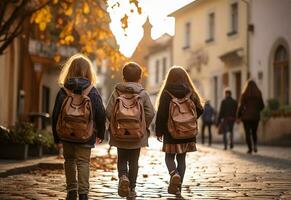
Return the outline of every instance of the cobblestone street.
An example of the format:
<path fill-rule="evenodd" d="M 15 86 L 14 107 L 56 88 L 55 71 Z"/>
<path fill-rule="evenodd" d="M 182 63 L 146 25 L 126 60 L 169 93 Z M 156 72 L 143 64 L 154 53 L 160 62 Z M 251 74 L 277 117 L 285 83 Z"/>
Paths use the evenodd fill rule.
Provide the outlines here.
<path fill-rule="evenodd" d="M 255 155 L 250 155 L 246 154 L 246 147 L 241 145 L 235 147 L 233 151 L 224 151 L 220 145 L 216 145 L 210 148 L 206 146 L 198 145 L 198 152 L 188 154 L 187 159 L 187 168 L 182 193 L 184 199 L 249 199 L 253 200 L 258 199 L 291 199 L 291 161 L 290 148 L 266 147 L 259 148 L 259 153 Z M 0 199 L 64 199 L 66 194 L 65 187 L 65 178 L 62 170 L 37 170 L 27 174 L 15 175 L 0 179 Z M 167 185 L 169 177 L 164 162 L 164 155 L 160 150 L 161 144 L 152 139 L 151 144 L 151 148 L 143 150 L 140 160 L 140 167 L 137 188 L 138 199 L 175 199 L 175 196 L 167 194 Z M 107 165 L 105 164 L 98 170 L 92 168 L 90 182 L 91 186 L 90 195 L 90 199 L 120 199 L 117 195 L 117 177 L 116 166 Z M 112 149 L 113 155 L 115 155 L 115 149 Z M 101 158 L 100 163 L 105 162 Z"/>

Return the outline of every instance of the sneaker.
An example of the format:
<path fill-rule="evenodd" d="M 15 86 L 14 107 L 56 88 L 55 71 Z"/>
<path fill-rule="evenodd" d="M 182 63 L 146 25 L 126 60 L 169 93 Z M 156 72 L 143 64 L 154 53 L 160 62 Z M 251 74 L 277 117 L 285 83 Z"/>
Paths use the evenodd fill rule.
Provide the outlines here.
<path fill-rule="evenodd" d="M 175 174 L 171 176 L 169 185 L 168 189 L 168 193 L 173 194 L 175 194 L 176 195 L 179 190 L 179 188 L 181 184 L 181 178 L 179 174 L 177 173 L 175 173 Z"/>
<path fill-rule="evenodd" d="M 68 191 L 67 195 L 66 200 L 77 200 L 77 190 L 71 190 L 73 191 Z"/>
<path fill-rule="evenodd" d="M 124 197 L 128 197 L 130 191 L 129 186 L 130 183 L 128 177 L 124 175 L 122 175 L 119 180 L 118 193 L 119 196 Z"/>
<path fill-rule="evenodd" d="M 88 194 L 79 194 L 79 200 L 88 200 Z"/>
<path fill-rule="evenodd" d="M 132 190 L 131 188 L 128 196 L 127 199 L 131 199 L 131 200 L 135 199 L 137 195 L 135 190 L 133 187 Z"/>

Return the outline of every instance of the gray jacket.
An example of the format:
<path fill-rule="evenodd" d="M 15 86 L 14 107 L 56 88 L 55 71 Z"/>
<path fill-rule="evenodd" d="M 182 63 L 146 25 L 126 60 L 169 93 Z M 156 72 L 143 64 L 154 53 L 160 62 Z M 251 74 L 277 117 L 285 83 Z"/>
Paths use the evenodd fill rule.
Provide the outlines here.
<path fill-rule="evenodd" d="M 124 92 L 135 93 L 139 93 L 143 102 L 145 117 L 146 124 L 147 128 L 147 132 L 144 136 L 140 141 L 136 143 L 130 142 L 123 142 L 117 141 L 113 138 L 111 136 L 109 144 L 118 148 L 127 149 L 135 149 L 143 147 L 148 146 L 148 138 L 150 134 L 150 132 L 148 128 L 154 117 L 155 113 L 155 111 L 148 94 L 144 89 L 141 84 L 133 82 L 124 82 L 116 85 L 115 89 L 112 94 L 109 100 L 108 104 L 106 108 L 106 115 L 108 120 L 110 121 L 111 115 L 113 112 L 114 107 L 116 100 L 118 96 L 116 89 L 119 91 Z"/>

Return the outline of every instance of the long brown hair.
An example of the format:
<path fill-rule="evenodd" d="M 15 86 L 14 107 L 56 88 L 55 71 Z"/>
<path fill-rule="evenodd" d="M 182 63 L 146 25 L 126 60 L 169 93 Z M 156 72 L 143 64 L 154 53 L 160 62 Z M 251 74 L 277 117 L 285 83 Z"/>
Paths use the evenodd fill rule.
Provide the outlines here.
<path fill-rule="evenodd" d="M 156 103 L 156 107 L 157 109 L 160 101 L 160 99 L 161 95 L 166 87 L 170 84 L 180 84 L 185 85 L 188 89 L 189 87 L 190 92 L 192 92 L 195 98 L 196 99 L 201 103 L 202 103 L 202 99 L 201 96 L 193 83 L 189 75 L 183 67 L 179 66 L 174 66 L 170 68 L 168 72 L 161 88 L 157 97 Z"/>
<path fill-rule="evenodd" d="M 250 97 L 260 97 L 262 96 L 261 92 L 257 86 L 257 85 L 254 80 L 249 80 L 245 83 L 241 98 Z"/>
<path fill-rule="evenodd" d="M 64 85 L 67 80 L 73 77 L 80 77 L 87 78 L 93 85 L 96 84 L 97 80 L 95 71 L 92 63 L 89 58 L 82 54 L 76 54 L 72 56 L 68 59 L 68 60 L 64 65 L 61 72 L 59 77 L 58 82 L 61 86 Z"/>

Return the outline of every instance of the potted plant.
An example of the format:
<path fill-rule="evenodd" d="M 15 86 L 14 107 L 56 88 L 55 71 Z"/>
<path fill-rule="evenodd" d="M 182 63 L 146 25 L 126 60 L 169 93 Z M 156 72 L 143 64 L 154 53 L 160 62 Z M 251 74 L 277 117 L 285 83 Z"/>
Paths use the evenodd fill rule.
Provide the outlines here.
<path fill-rule="evenodd" d="M 262 121 L 261 126 L 258 137 L 261 142 L 266 144 L 273 143 L 277 140 L 291 134 L 291 126 L 290 122 L 291 118 L 291 107 L 289 106 L 280 106 L 280 104 L 278 100 L 274 99 L 269 99 L 267 102 L 267 106 L 265 107 L 261 113 L 261 117 Z"/>
<path fill-rule="evenodd" d="M 43 152 L 44 154 L 57 155 L 58 153 L 58 152 L 54 144 L 54 140 L 52 132 L 51 132 L 47 130 L 40 130 L 41 134 L 43 137 L 45 141 L 43 144 Z"/>
<path fill-rule="evenodd" d="M 28 145 L 33 143 L 33 142 L 35 135 L 35 130 L 32 124 L 28 123 L 18 123 L 10 129 L 1 126 L 0 133 L 0 158 L 13 159 L 27 159 L 28 155 Z"/>

